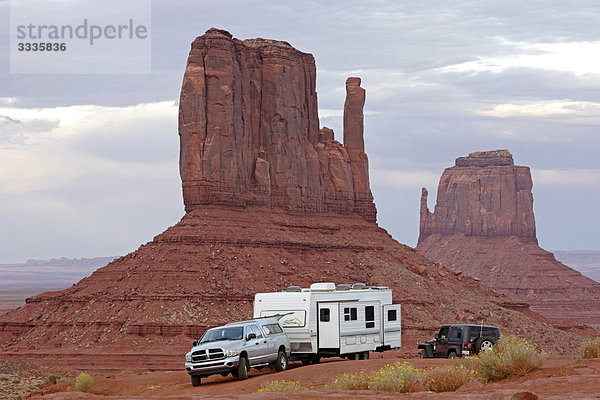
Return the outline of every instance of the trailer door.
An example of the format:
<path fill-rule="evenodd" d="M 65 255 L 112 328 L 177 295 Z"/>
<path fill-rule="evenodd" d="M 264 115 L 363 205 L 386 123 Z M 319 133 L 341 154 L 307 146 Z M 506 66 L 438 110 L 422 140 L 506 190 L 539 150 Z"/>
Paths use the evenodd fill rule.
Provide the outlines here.
<path fill-rule="evenodd" d="M 383 331 L 383 344 L 393 348 L 401 346 L 401 304 L 383 305 L 382 321 Z"/>
<path fill-rule="evenodd" d="M 340 345 L 339 314 L 339 303 L 317 303 L 318 315 L 318 347 L 321 349 L 331 349 L 333 348 L 338 349 Z"/>

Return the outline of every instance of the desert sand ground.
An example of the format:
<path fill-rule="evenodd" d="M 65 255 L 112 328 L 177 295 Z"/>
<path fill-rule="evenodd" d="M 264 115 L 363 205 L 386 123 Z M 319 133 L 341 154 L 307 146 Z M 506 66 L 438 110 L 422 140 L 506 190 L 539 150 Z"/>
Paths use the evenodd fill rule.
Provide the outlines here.
<path fill-rule="evenodd" d="M 424 360 L 387 353 L 384 357 L 361 361 L 352 361 L 335 358 L 323 361 L 317 365 L 303 366 L 299 363 L 292 363 L 287 371 L 277 373 L 270 367 L 260 371 L 252 370 L 249 379 L 241 381 L 219 375 L 203 379 L 201 387 L 193 387 L 184 369 L 146 372 L 133 370 L 125 368 L 116 374 L 90 370 L 97 382 L 94 394 L 72 392 L 74 385 L 74 377 L 78 371 L 71 370 L 67 381 L 31 393 L 30 399 L 93 399 L 97 398 L 120 399 L 325 399 L 355 398 L 360 399 L 382 398 L 433 399 L 600 399 L 600 359 L 576 360 L 571 356 L 552 356 L 547 359 L 542 369 L 531 373 L 525 377 L 510 379 L 485 385 L 473 382 L 455 392 L 438 394 L 425 391 L 422 387 L 416 392 L 408 394 L 362 391 L 345 391 L 331 392 L 323 391 L 322 387 L 340 374 L 348 372 L 375 371 L 385 365 L 399 361 L 408 361 L 420 370 L 448 364 L 450 360 L 440 359 Z M 311 390 L 304 392 L 266 393 L 255 394 L 262 384 L 274 380 L 295 380 Z"/>

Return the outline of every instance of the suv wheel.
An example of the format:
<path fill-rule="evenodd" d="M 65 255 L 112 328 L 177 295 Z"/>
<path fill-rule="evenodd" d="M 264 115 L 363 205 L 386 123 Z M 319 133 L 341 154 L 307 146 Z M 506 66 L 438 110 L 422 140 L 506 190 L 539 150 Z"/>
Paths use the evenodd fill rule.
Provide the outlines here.
<path fill-rule="evenodd" d="M 288 361 L 286 353 L 283 351 L 279 351 L 277 360 L 276 360 L 275 364 L 275 368 L 277 372 L 285 371 L 287 368 Z"/>
<path fill-rule="evenodd" d="M 239 380 L 244 380 L 248 378 L 248 370 L 249 370 L 247 358 L 242 356 L 239 360 L 239 364 L 237 370 L 237 376 Z"/>
<path fill-rule="evenodd" d="M 455 359 L 457 356 L 456 352 L 452 351 L 448 353 L 447 358 L 451 359 Z"/>
<path fill-rule="evenodd" d="M 191 378 L 192 386 L 196 387 L 201 385 L 201 377 L 196 375 L 191 375 Z"/>
<path fill-rule="evenodd" d="M 475 345 L 475 351 L 478 353 L 482 351 L 488 351 L 492 349 L 494 344 L 491 340 L 486 338 L 481 337 L 476 340 Z"/>

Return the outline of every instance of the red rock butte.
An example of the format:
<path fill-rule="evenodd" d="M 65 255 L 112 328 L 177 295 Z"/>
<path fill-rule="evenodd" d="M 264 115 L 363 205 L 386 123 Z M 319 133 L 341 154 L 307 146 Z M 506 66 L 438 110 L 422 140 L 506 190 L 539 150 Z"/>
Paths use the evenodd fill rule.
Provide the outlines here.
<path fill-rule="evenodd" d="M 65 291 L 46 293 L 28 299 L 25 306 L 0 317 L 0 344 L 3 357 L 61 360 L 72 364 L 84 356 L 116 366 L 129 355 L 144 355 L 143 367 L 160 368 L 166 356 L 178 368 L 183 366 L 182 356 L 189 348 L 191 338 L 197 338 L 206 328 L 251 316 L 253 295 L 258 292 L 282 290 L 290 285 L 307 286 L 314 282 L 329 281 L 390 286 L 394 291 L 394 301 L 402 304 L 405 350 L 416 352 L 415 342 L 431 336 L 443 322 L 484 322 L 501 326 L 504 332 L 535 336 L 537 342 L 552 349 L 574 348 L 581 340 L 582 326 L 569 325 L 570 333 L 553 328 L 543 317 L 470 279 L 436 264 L 396 241 L 375 222 L 376 212 L 369 186 L 368 163 L 364 148 L 362 111 L 366 96 L 358 78 L 348 78 L 344 116 L 344 145 L 336 141 L 332 130 L 319 127 L 315 86 L 315 64 L 312 56 L 295 49 L 287 43 L 262 39 L 239 41 L 223 30 L 211 29 L 193 42 L 183 81 L 180 106 L 180 166 L 186 214 L 180 221 L 135 251 L 114 261 Z"/>
<path fill-rule="evenodd" d="M 334 140 L 331 130 L 319 130 L 315 63 L 312 55 L 298 51 L 286 42 L 262 39 L 238 40 L 223 30 L 211 29 L 193 42 L 184 77 L 180 100 L 179 129 L 181 144 L 180 167 L 186 211 L 208 204 L 235 206 L 257 205 L 281 208 L 295 213 L 316 212 L 356 213 L 371 221 L 376 221 L 376 211 L 369 185 L 368 162 L 364 149 L 363 128 L 363 109 L 366 91 L 360 87 L 361 78 L 348 78 L 346 85 L 347 95 L 344 110 L 344 146 Z"/>
<path fill-rule="evenodd" d="M 467 157 L 456 158 L 455 166 L 446 169 L 440 179 L 434 213 L 430 212 L 427 205 L 427 190 L 423 187 L 421 199 L 420 232 L 417 251 L 429 258 L 451 269 L 479 279 L 488 286 L 518 301 L 526 301 L 533 310 L 553 319 L 563 319 L 572 318 L 591 325 L 600 325 L 600 284 L 557 261 L 553 255 L 538 246 L 533 208 L 532 178 L 528 167 L 514 165 L 512 154 L 507 149 L 472 153 Z"/>

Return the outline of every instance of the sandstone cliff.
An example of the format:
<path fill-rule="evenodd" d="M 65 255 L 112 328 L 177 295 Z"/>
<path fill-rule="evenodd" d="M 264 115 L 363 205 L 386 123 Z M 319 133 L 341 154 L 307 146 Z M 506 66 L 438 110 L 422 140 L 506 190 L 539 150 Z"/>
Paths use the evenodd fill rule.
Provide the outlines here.
<path fill-rule="evenodd" d="M 440 180 L 434 214 L 428 211 L 427 204 L 427 190 L 423 187 L 421 201 L 421 213 L 419 243 L 432 234 L 450 235 L 460 233 L 467 236 L 492 237 L 518 236 L 526 241 L 536 241 L 535 222 L 533 211 L 532 182 L 530 171 L 528 167 L 514 165 L 512 155 L 506 150 L 491 151 L 472 153 L 467 157 L 458 158 L 454 167 L 445 170 Z"/>
<path fill-rule="evenodd" d="M 65 291 L 41 294 L 27 300 L 26 306 L 0 317 L 0 344 L 5 355 L 11 353 L 23 358 L 55 357 L 72 362 L 83 355 L 118 355 L 114 365 L 128 353 L 143 354 L 147 362 L 169 355 L 181 366 L 181 357 L 189 348 L 191 338 L 197 338 L 207 327 L 251 316 L 253 295 L 258 292 L 282 290 L 289 285 L 308 286 L 312 282 L 329 281 L 391 286 L 395 301 L 402 304 L 403 340 L 406 351 L 413 352 L 417 341 L 430 337 L 440 324 L 454 321 L 498 324 L 504 332 L 536 337 L 536 342 L 553 349 L 573 348 L 582 338 L 550 327 L 539 314 L 532 320 L 526 307 L 492 291 L 476 282 L 430 261 L 395 240 L 375 223 L 375 209 L 369 189 L 368 166 L 362 135 L 365 93 L 358 78 L 348 78 L 344 120 L 344 144 L 336 142 L 331 129 L 318 129 L 313 57 L 293 49 L 288 43 L 260 39 L 240 41 L 223 31 L 212 29 L 194 41 L 185 74 L 180 106 L 181 174 L 187 213 L 182 220 L 137 250 L 110 263 Z"/>
<path fill-rule="evenodd" d="M 552 254 L 540 248 L 537 243 L 532 192 L 532 180 L 528 167 L 514 165 L 512 155 L 506 149 L 473 153 L 457 159 L 454 167 L 446 168 L 440 180 L 435 210 L 432 214 L 427 208 L 427 190 L 423 188 L 421 199 L 421 216 L 419 242 L 416 250 L 428 258 L 451 269 L 479 279 L 488 286 L 518 301 L 526 301 L 533 310 L 553 319 L 572 318 L 591 325 L 600 325 L 600 284 L 558 262 Z"/>
<path fill-rule="evenodd" d="M 186 211 L 205 204 L 215 204 L 239 206 L 258 205 L 281 208 L 294 212 L 316 212 L 357 213 L 372 221 L 376 220 L 376 211 L 369 186 L 367 161 L 363 140 L 363 107 L 366 95 L 359 78 L 349 78 L 347 82 L 347 96 L 344 115 L 344 146 L 334 140 L 330 135 L 319 130 L 316 84 L 316 69 L 313 56 L 299 51 L 285 42 L 261 39 L 239 41 L 223 30 L 211 29 L 193 42 L 184 77 L 180 100 L 179 131 L 181 144 L 180 167 Z"/>

